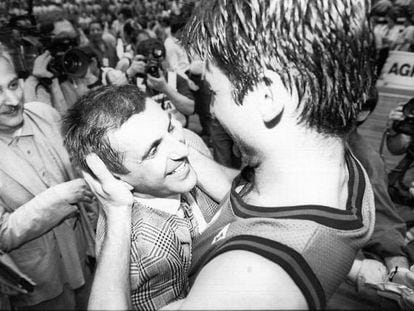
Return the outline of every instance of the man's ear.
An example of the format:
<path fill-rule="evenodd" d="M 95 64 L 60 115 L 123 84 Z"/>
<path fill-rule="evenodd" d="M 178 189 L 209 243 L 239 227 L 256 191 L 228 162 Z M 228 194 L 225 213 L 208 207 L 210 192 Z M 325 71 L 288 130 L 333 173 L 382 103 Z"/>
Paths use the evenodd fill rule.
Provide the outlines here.
<path fill-rule="evenodd" d="M 261 116 L 263 121 L 268 127 L 273 125 L 276 121 L 278 122 L 283 113 L 285 107 L 286 101 L 285 95 L 280 92 L 286 91 L 280 78 L 278 74 L 270 70 L 265 70 L 264 75 L 263 82 L 260 83 L 259 90 L 258 89 L 261 102 L 258 106 L 259 112 Z"/>

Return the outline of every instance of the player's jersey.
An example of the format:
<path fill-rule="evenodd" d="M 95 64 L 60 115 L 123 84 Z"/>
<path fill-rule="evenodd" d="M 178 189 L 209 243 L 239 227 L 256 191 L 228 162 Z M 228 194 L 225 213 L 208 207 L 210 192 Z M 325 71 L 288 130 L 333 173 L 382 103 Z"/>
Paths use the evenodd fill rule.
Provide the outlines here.
<path fill-rule="evenodd" d="M 272 261 L 280 266 L 285 270 L 300 289 L 306 299 L 310 309 L 317 309 L 324 308 L 328 299 L 345 279 L 351 267 L 357 252 L 368 240 L 373 230 L 374 224 L 374 203 L 372 190 L 367 176 L 361 165 L 348 150 L 345 157 L 349 173 L 347 208 L 342 210 L 328 206 L 314 205 L 275 207 L 265 207 L 248 205 L 241 199 L 243 190 L 238 193 L 235 189 L 246 183 L 241 174 L 233 183 L 231 191 L 223 203 L 216 219 L 194 243 L 192 266 L 190 273 L 190 277 L 193 281 L 201 268 L 218 255 L 231 250 L 244 250 L 256 253 Z M 297 189 L 299 196 L 301 189 Z"/>

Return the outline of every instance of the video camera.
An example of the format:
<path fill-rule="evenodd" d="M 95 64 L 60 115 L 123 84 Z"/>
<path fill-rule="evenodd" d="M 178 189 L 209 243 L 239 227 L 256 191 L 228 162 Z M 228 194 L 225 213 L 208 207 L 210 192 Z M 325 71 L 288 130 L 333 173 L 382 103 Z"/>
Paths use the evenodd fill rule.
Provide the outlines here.
<path fill-rule="evenodd" d="M 150 38 L 139 43 L 136 47 L 136 54 L 145 57 L 144 62 L 146 63 L 145 70 L 145 74 L 138 74 L 140 77 L 145 79 L 147 74 L 159 78 L 159 71 L 162 67 L 162 62 L 165 56 L 165 49 L 162 42 L 156 39 Z"/>
<path fill-rule="evenodd" d="M 154 77 L 159 78 L 159 70 L 161 67 L 161 63 L 163 59 L 164 55 L 163 51 L 160 49 L 154 48 L 145 62 L 146 62 L 146 66 L 145 70 L 146 74 L 148 74 Z"/>
<path fill-rule="evenodd" d="M 49 63 L 48 70 L 58 77 L 62 76 L 77 77 L 83 77 L 87 72 L 89 61 L 88 57 L 81 49 L 77 48 L 78 44 L 78 39 L 73 37 L 65 36 L 60 37 L 44 37 L 40 40 L 43 46 L 43 50 L 48 50 L 53 58 Z"/>
<path fill-rule="evenodd" d="M 70 36 L 53 36 L 48 32 L 38 29 L 35 19 L 32 15 L 25 15 L 11 18 L 8 24 L 0 28 L 0 42 L 7 46 L 13 59 L 19 77 L 26 78 L 32 71 L 35 59 L 47 49 L 51 54 L 52 58 L 47 69 L 60 79 L 64 79 L 67 77 L 81 77 L 86 74 L 89 62 L 89 58 L 84 52 L 77 48 L 78 44 L 78 39 Z"/>
<path fill-rule="evenodd" d="M 414 98 L 411 98 L 403 107 L 403 111 L 402 111 L 405 118 L 404 120 L 400 121 L 394 121 L 392 126 L 393 130 L 399 133 L 405 134 L 410 136 L 414 136 Z"/>

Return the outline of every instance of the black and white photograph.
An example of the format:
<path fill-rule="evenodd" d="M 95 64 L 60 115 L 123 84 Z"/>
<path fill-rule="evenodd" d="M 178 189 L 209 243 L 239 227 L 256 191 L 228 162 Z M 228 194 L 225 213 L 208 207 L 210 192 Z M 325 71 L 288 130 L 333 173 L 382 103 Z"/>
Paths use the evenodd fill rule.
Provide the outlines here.
<path fill-rule="evenodd" d="M 414 310 L 414 0 L 0 0 L 0 310 L 18 311 L 39 310 Z"/>

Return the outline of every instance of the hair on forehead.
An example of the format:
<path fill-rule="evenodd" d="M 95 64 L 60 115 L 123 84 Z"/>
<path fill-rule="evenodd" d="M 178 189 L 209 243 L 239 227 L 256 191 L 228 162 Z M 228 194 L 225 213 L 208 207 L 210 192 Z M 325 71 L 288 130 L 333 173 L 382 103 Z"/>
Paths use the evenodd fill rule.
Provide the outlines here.
<path fill-rule="evenodd" d="M 217 65 L 228 77 L 233 86 L 236 100 L 240 104 L 245 96 L 258 82 L 263 81 L 263 73 L 266 68 L 272 70 L 280 75 L 282 81 L 288 90 L 297 92 L 299 97 L 298 108 L 301 112 L 298 121 L 323 133 L 342 135 L 349 131 L 360 107 L 373 80 L 371 63 L 373 40 L 367 16 L 369 7 L 368 0 L 320 0 L 316 1 L 292 0 L 202 0 L 196 9 L 181 38 L 184 46 L 190 53 L 195 53 Z"/>
<path fill-rule="evenodd" d="M 109 143 L 107 135 L 109 131 L 120 128 L 132 115 L 145 111 L 146 99 L 136 86 L 132 85 L 126 85 L 118 86 L 112 85 L 103 87 L 92 91 L 79 99 L 63 118 L 62 130 L 64 138 L 64 144 L 72 158 L 73 162 L 78 164 L 84 170 L 92 174 L 86 163 L 86 156 L 91 153 L 96 153 L 112 173 L 126 174 L 129 172 L 123 164 L 123 154 L 114 149 Z"/>

